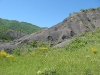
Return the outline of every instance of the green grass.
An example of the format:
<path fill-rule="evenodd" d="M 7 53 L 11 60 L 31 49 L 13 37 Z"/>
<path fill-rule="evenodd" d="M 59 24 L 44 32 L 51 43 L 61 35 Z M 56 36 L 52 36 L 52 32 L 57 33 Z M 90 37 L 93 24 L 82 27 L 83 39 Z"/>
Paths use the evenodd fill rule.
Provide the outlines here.
<path fill-rule="evenodd" d="M 1 32 L 6 31 L 7 33 L 7 30 L 13 30 L 18 32 L 22 32 L 26 34 L 29 34 L 42 30 L 43 28 L 37 26 L 30 23 L 24 22 L 20 22 L 16 20 L 9 20 L 0 18 L 0 30 Z"/>
<path fill-rule="evenodd" d="M 15 60 L 13 62 L 9 60 L 6 58 L 0 58 L 0 75 L 99 75 L 100 73 L 100 50 L 100 39 L 99 41 L 100 33 L 100 29 L 97 29 L 97 30 L 87 33 L 79 35 L 72 43 L 65 47 L 61 48 L 49 48 L 45 50 L 36 49 L 36 50 L 31 50 L 34 48 L 30 48 L 29 46 L 20 48 L 22 51 L 22 49 L 26 50 L 26 52 L 22 52 L 19 56 L 14 54 L 14 56 Z M 98 51 L 96 53 L 92 52 L 92 48 L 94 48 Z M 27 52 L 29 48 L 32 52 Z M 39 74 L 40 73 L 42 74 Z"/>

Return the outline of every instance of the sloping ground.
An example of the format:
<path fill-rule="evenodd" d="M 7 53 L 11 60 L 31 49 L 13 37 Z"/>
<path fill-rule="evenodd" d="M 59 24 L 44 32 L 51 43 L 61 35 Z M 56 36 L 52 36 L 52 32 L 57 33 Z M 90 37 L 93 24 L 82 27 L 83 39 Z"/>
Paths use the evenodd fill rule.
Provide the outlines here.
<path fill-rule="evenodd" d="M 71 43 L 68 45 L 62 48 L 48 48 L 45 43 L 44 48 L 40 46 L 36 49 L 36 48 L 34 49 L 31 45 L 31 49 L 30 47 L 25 45 L 26 46 L 21 46 L 15 50 L 19 51 L 20 49 L 20 52 L 16 53 L 11 54 L 9 58 L 7 53 L 6 56 L 4 51 L 1 52 L 0 59 L 0 75 L 100 75 L 100 28 L 98 28 L 98 29 L 84 34 L 78 35 L 76 39 Z M 24 51 L 24 52 L 21 51 L 25 50 Z"/>
<path fill-rule="evenodd" d="M 6 33 L 6 35 L 8 35 L 14 38 L 14 39 L 18 39 L 26 35 L 25 33 L 19 32 L 12 30 L 8 30 Z"/>
<path fill-rule="evenodd" d="M 15 40 L 13 39 L 18 39 L 28 34 L 31 34 L 40 30 L 45 29 L 40 27 L 39 27 L 30 23 L 25 22 L 21 22 L 14 20 L 9 20 L 0 18 L 0 36 L 1 34 L 0 38 L 0 42 L 7 42 Z"/>
<path fill-rule="evenodd" d="M 54 48 L 59 47 L 63 47 L 67 45 L 72 41 L 70 40 L 65 40 L 65 41 L 58 44 L 52 47 Z"/>
<path fill-rule="evenodd" d="M 60 23 L 59 23 L 56 25 L 50 28 L 44 30 L 40 32 L 35 33 L 28 36 L 26 36 L 23 38 L 19 39 L 15 41 L 12 42 L 14 42 L 13 47 L 16 46 L 17 46 L 22 43 L 26 40 L 28 41 L 29 40 L 34 40 L 43 41 L 47 41 L 52 43 L 64 41 L 66 39 L 68 39 L 74 36 L 75 35 L 80 34 L 84 32 L 88 32 L 94 30 L 99 27 L 100 27 L 100 8 L 95 8 L 97 9 L 91 8 L 93 9 L 83 10 L 81 11 L 73 14 L 69 16 L 69 17 L 65 19 Z M 11 47 L 10 45 L 9 43 L 9 47 Z M 6 46 L 3 47 L 6 48 Z"/>
<path fill-rule="evenodd" d="M 19 39 L 15 39 L 14 41 L 8 42 L 0 43 L 0 50 L 5 49 L 12 49 L 19 46 L 19 45 L 23 43 L 27 43 L 30 39 L 30 37 L 35 36 L 36 36 L 38 32 L 35 32 L 35 33 L 28 35 L 26 35 L 22 37 Z M 43 29 L 42 32 L 44 31 Z"/>
<path fill-rule="evenodd" d="M 28 41 L 29 37 L 30 37 L 36 33 L 34 33 L 30 35 L 26 35 L 19 39 L 17 39 L 11 42 L 5 43 L 7 42 L 1 43 L 0 44 L 0 50 L 5 49 L 11 49 L 17 47 L 19 47 L 17 46 L 24 42 L 25 43 Z"/>
<path fill-rule="evenodd" d="M 5 28 L 7 30 L 13 30 L 18 32 L 22 32 L 26 34 L 30 34 L 40 30 L 43 29 L 39 27 L 30 23 L 25 22 L 21 22 L 14 20 L 9 20 L 0 18 L 0 28 L 4 28 L 3 29 Z"/>
<path fill-rule="evenodd" d="M 30 37 L 30 39 L 33 39 L 43 41 L 55 41 L 67 39 L 74 36 L 74 35 L 81 34 L 81 33 L 91 31 L 95 29 L 96 28 L 100 27 L 100 8 L 96 8 L 98 9 L 90 9 L 78 12 L 71 15 L 60 23 L 59 23 L 56 25 L 37 35 L 35 36 Z"/>

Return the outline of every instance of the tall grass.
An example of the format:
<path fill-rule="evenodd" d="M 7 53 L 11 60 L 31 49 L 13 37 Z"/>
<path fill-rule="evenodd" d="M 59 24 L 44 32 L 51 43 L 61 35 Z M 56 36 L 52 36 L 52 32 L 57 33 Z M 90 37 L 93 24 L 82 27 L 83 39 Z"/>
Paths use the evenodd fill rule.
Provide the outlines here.
<path fill-rule="evenodd" d="M 48 48 L 44 46 L 36 48 L 37 49 L 32 48 L 27 46 L 28 47 L 18 48 L 22 50 L 23 49 L 31 52 L 23 52 L 19 55 L 13 54 L 15 61 L 10 61 L 6 58 L 0 57 L 0 75 L 99 75 L 100 73 L 100 50 L 99 52 L 100 46 L 100 41 L 99 39 L 100 35 L 100 31 L 98 28 L 97 30 L 84 34 L 79 35 L 72 43 L 65 47 L 61 48 Z M 27 49 L 31 48 L 30 49 L 30 50 Z"/>

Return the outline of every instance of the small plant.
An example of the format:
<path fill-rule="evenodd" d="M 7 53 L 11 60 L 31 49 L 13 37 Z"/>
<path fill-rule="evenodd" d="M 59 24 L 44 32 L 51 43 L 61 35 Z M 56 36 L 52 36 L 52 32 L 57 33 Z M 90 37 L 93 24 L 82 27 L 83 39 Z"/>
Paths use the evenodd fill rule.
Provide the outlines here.
<path fill-rule="evenodd" d="M 92 48 L 92 52 L 96 54 L 97 53 L 97 49 L 96 48 Z"/>
<path fill-rule="evenodd" d="M 14 56 L 7 53 L 3 50 L 1 50 L 0 53 L 0 57 L 7 58 L 12 61 L 14 61 Z"/>
<path fill-rule="evenodd" d="M 89 29 L 91 30 L 92 29 L 88 26 L 90 25 L 87 25 L 85 22 L 84 25 L 84 26 Z"/>
<path fill-rule="evenodd" d="M 17 48 L 14 50 L 14 54 L 20 56 L 21 52 L 20 54 L 20 49 Z"/>
<path fill-rule="evenodd" d="M 83 47 L 87 44 L 87 40 L 84 38 L 77 38 L 69 44 L 66 48 L 66 50 L 69 50 L 75 48 L 73 49 Z"/>
<path fill-rule="evenodd" d="M 37 74 L 41 75 L 42 73 L 43 72 L 39 70 L 38 69 Z"/>
<path fill-rule="evenodd" d="M 57 75 L 56 70 L 45 69 L 44 71 L 39 70 L 37 73 L 39 75 L 56 75 L 56 73 Z"/>
<path fill-rule="evenodd" d="M 88 55 L 86 55 L 86 58 L 89 59 L 91 57 Z"/>
<path fill-rule="evenodd" d="M 86 69 L 85 71 L 85 75 L 93 75 L 90 70 L 91 69 Z"/>
<path fill-rule="evenodd" d="M 36 40 L 32 40 L 31 42 L 30 40 L 30 45 L 33 47 L 37 47 L 38 43 Z"/>
<path fill-rule="evenodd" d="M 7 55 L 7 53 L 3 50 L 1 50 L 0 55 L 0 57 L 4 57 L 4 59 Z"/>
<path fill-rule="evenodd" d="M 44 47 L 49 48 L 50 46 L 50 44 L 46 42 L 40 42 L 39 44 L 38 42 L 38 47 Z"/>
<path fill-rule="evenodd" d="M 83 13 L 87 13 L 88 10 L 81 9 L 80 11 L 85 12 Z"/>
<path fill-rule="evenodd" d="M 48 49 L 49 48 L 43 47 L 39 47 L 40 50 L 44 51 Z"/>
<path fill-rule="evenodd" d="M 6 57 L 9 58 L 14 58 L 14 56 L 9 54 L 8 53 Z"/>

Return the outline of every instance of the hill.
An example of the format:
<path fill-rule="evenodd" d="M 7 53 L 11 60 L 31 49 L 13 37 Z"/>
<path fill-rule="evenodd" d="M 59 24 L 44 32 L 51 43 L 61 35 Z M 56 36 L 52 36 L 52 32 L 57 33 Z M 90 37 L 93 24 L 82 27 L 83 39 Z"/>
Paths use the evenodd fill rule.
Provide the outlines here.
<path fill-rule="evenodd" d="M 42 28 L 39 27 L 30 23 L 25 22 L 21 22 L 14 20 L 9 20 L 0 18 L 0 27 L 1 27 L 13 30 L 18 31 L 20 31 L 26 34 L 30 34 L 42 29 Z"/>
<path fill-rule="evenodd" d="M 72 42 L 68 45 L 64 47 L 60 48 L 49 48 L 51 47 L 47 46 L 47 43 L 43 43 L 39 44 L 37 48 L 32 47 L 33 45 L 22 45 L 15 49 L 14 48 L 14 53 L 9 55 L 2 50 L 0 53 L 1 53 L 0 58 L 0 75 L 99 75 L 100 73 L 100 28 L 97 28 L 96 30 L 89 32 L 81 34 L 76 36 L 76 38 L 72 40 Z M 35 42 L 34 44 L 35 47 Z M 4 55 L 5 54 L 7 55 Z"/>
<path fill-rule="evenodd" d="M 0 75 L 99 75 L 100 73 L 100 8 L 95 8 L 97 9 L 91 8 L 93 9 L 83 10 L 82 10 L 71 15 L 60 23 L 50 28 L 42 30 L 38 32 L 33 33 L 29 35 L 25 35 L 25 36 L 19 39 L 15 40 L 11 42 L 5 43 L 0 43 Z M 70 43 L 67 42 L 67 46 L 66 44 L 63 46 L 65 47 L 58 48 L 60 44 L 63 45 L 61 44 L 66 43 L 67 40 L 70 40 Z M 57 47 L 50 47 L 50 43 L 54 43 L 57 42 L 56 44 L 58 44 Z"/>
<path fill-rule="evenodd" d="M 69 40 L 73 37 L 80 34 L 95 30 L 96 29 L 100 27 L 100 7 L 96 8 L 92 8 L 85 10 L 81 9 L 80 12 L 72 13 L 74 14 L 69 15 L 69 17 L 65 19 L 61 22 L 54 26 L 50 28 L 45 29 L 35 33 L 28 35 L 30 36 L 25 36 L 15 41 L 13 41 L 10 43 L 5 44 L 7 45 L 5 48 L 12 48 L 17 46 L 22 43 L 27 43 L 31 40 L 41 41 L 48 42 L 52 45 L 50 46 L 53 46 L 57 44 L 61 43 L 66 40 L 68 40 L 68 42 L 64 42 L 65 45 L 66 43 L 69 44 L 70 42 Z M 0 44 L 3 46 L 0 47 L 1 49 L 5 47 L 2 45 L 4 44 Z"/>
<path fill-rule="evenodd" d="M 82 9 L 81 8 L 80 12 L 72 13 L 74 14 L 69 15 L 69 17 L 64 19 L 64 20 L 56 25 L 52 26 L 54 27 L 49 28 L 44 31 L 40 33 L 35 36 L 31 36 L 29 39 L 35 40 L 46 41 L 53 42 L 53 43 L 57 42 L 59 43 L 67 39 L 69 39 L 76 35 L 86 32 L 92 31 L 99 27 L 100 27 L 100 7 L 96 8 L 91 8 L 86 10 Z"/>
<path fill-rule="evenodd" d="M 0 18 L 0 34 L 3 36 L 0 36 L 0 40 L 2 41 L 3 40 L 11 40 L 15 38 L 17 38 L 17 39 L 27 34 L 30 34 L 38 31 L 42 29 L 42 28 L 39 27 L 30 23 L 25 22 L 21 22 L 14 20 L 9 20 Z"/>

